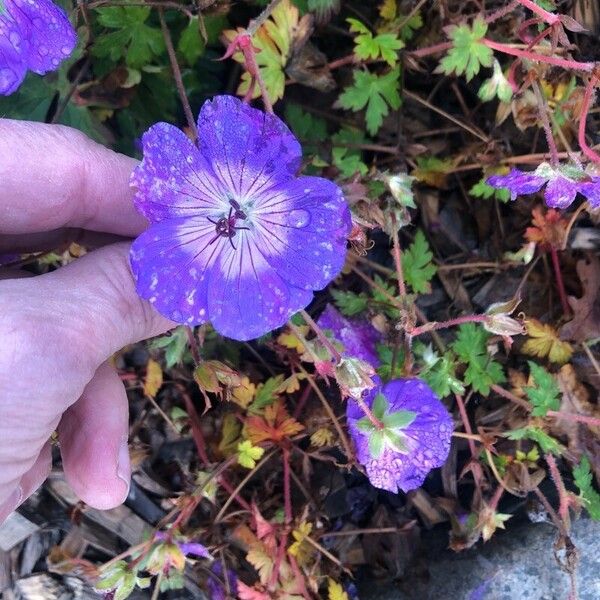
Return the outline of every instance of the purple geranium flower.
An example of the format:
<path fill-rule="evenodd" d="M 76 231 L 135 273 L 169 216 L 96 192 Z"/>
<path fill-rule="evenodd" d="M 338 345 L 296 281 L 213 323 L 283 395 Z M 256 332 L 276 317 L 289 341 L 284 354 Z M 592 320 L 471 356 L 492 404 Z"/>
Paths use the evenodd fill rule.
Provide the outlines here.
<path fill-rule="evenodd" d="M 590 175 L 577 166 L 571 165 L 560 165 L 555 168 L 547 163 L 541 163 L 534 172 L 524 172 L 514 168 L 506 175 L 495 175 L 488 178 L 487 183 L 491 186 L 497 188 L 506 188 L 510 190 L 512 200 L 516 200 L 516 196 L 534 193 L 546 185 L 544 195 L 547 205 L 554 208 L 565 209 L 573 203 L 578 192 L 587 198 L 593 208 L 600 208 L 600 177 Z"/>
<path fill-rule="evenodd" d="M 139 295 L 149 300 L 160 313 L 176 322 L 194 325 L 210 321 L 216 330 L 239 341 L 258 337 L 284 324 L 292 314 L 308 305 L 315 291 L 323 288 L 340 272 L 345 260 L 346 238 L 351 228 L 350 212 L 339 188 L 328 180 L 316 177 L 295 177 L 301 161 L 301 147 L 284 123 L 274 115 L 261 112 L 230 96 L 217 96 L 202 107 L 198 121 L 199 142 L 197 147 L 176 127 L 161 122 L 155 125 L 143 135 L 144 160 L 131 177 L 136 190 L 136 207 L 150 220 L 152 226 L 133 243 L 130 260 Z"/>
<path fill-rule="evenodd" d="M 173 544 L 177 546 L 184 556 L 188 556 L 191 555 L 202 558 L 213 559 L 207 548 L 202 544 L 198 542 L 187 542 L 179 540 L 175 538 L 171 539 L 167 533 L 159 531 L 155 533 L 155 540 L 166 542 L 170 540 Z"/>
<path fill-rule="evenodd" d="M 228 596 L 226 587 L 222 584 L 226 581 L 223 574 L 223 566 L 221 561 L 215 561 L 209 569 L 214 576 L 209 577 L 207 586 L 210 596 L 210 600 L 227 600 Z M 234 571 L 230 569 L 227 569 L 227 583 L 232 594 L 237 590 L 237 577 Z"/>
<path fill-rule="evenodd" d="M 344 345 L 344 356 L 359 358 L 376 368 L 381 364 L 376 349 L 377 344 L 381 342 L 383 336 L 369 323 L 365 320 L 353 319 L 347 319 L 331 305 L 328 305 L 318 319 L 318 325 L 323 329 L 331 331 L 334 338 Z"/>
<path fill-rule="evenodd" d="M 429 471 L 442 465 L 448 456 L 453 428 L 452 418 L 433 391 L 420 379 L 397 379 L 376 387 L 365 397 L 366 404 L 383 425 L 381 429 L 376 427 L 364 414 L 355 402 L 349 401 L 347 407 L 348 428 L 355 445 L 358 460 L 366 469 L 370 482 L 376 487 L 396 493 L 399 489 L 406 492 L 421 486 Z"/>
<path fill-rule="evenodd" d="M 71 54 L 76 44 L 76 34 L 63 10 L 49 0 L 0 0 L 0 95 L 8 95 L 16 91 L 24 79 L 28 69 L 38 74 L 44 74 L 57 68 L 63 60 Z"/>

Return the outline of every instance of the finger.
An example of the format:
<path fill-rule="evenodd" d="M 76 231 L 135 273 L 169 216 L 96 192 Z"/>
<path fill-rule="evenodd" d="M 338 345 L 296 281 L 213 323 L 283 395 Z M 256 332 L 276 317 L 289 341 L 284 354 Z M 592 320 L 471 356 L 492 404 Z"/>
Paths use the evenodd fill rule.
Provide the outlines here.
<path fill-rule="evenodd" d="M 129 236 L 138 235 L 146 226 L 146 221 L 135 209 L 132 201 L 133 193 L 129 185 L 130 174 L 138 161 L 114 152 L 94 142 L 77 130 L 62 126 L 0 119 L 0 182 L 0 234 L 49 231 L 63 227 L 77 227 Z"/>
<path fill-rule="evenodd" d="M 0 236 L 0 254 L 39 252 L 56 249 L 62 247 L 66 249 L 72 242 L 91 249 L 126 240 L 126 238 L 115 234 L 96 232 L 75 228 L 62 228 L 53 231 L 24 234 L 12 234 Z"/>
<path fill-rule="evenodd" d="M 130 244 L 120 243 L 96 250 L 60 269 L 34 278 L 0 281 L 0 339 L 7 338 L 9 351 L 11 338 L 18 347 L 17 358 L 37 362 L 37 369 L 30 365 L 25 375 L 29 377 L 43 377 L 43 388 L 65 395 L 68 387 L 76 394 L 69 404 L 78 398 L 100 364 L 115 352 L 128 344 L 161 334 L 176 325 L 155 311 L 149 303 L 138 296 L 130 269 L 128 257 Z M 57 365 L 67 377 L 55 377 Z M 73 387 L 75 381 L 80 381 L 84 378 L 80 390 Z M 6 346 L 0 345 L 0 359 Z M 7 356 L 7 361 L 14 362 L 15 356 Z M 0 389 L 4 393 L 2 382 L 0 373 Z M 9 329 L 3 332 L 4 324 Z M 36 357 L 36 350 L 42 353 Z"/>
<path fill-rule="evenodd" d="M 9 498 L 0 507 L 0 524 L 4 522 L 9 515 L 13 511 L 42 485 L 50 473 L 52 461 L 51 456 L 51 447 L 49 442 L 46 442 L 39 454 L 33 465 L 20 479 L 20 481 L 15 485 Z"/>
<path fill-rule="evenodd" d="M 78 497 L 94 508 L 103 509 L 112 508 L 122 503 L 128 495 L 130 479 L 130 465 L 127 441 L 128 435 L 128 403 L 125 389 L 116 371 L 107 363 L 103 363 L 98 369 L 79 400 L 67 410 L 62 419 L 58 429 L 64 471 L 67 480 Z"/>

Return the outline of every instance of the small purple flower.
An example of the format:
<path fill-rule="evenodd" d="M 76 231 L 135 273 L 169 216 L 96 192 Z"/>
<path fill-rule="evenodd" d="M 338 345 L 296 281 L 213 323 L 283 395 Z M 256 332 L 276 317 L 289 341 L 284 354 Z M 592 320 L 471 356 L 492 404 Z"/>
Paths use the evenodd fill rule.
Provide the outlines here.
<path fill-rule="evenodd" d="M 209 577 L 207 586 L 210 596 L 210 600 L 226 600 L 228 597 L 226 588 L 223 584 L 224 580 L 223 571 L 223 566 L 221 561 L 215 561 L 209 569 L 214 576 Z M 230 569 L 227 569 L 227 582 L 229 586 L 229 589 L 233 595 L 237 589 L 237 577 L 234 571 Z"/>
<path fill-rule="evenodd" d="M 199 142 L 197 147 L 176 127 L 161 122 L 155 125 L 143 135 L 144 160 L 132 175 L 132 185 L 137 188 L 135 200 L 138 210 L 150 220 L 152 226 L 133 243 L 130 260 L 139 295 L 152 303 L 158 312 L 176 322 L 194 325 L 209 321 L 220 334 L 239 340 L 256 338 L 284 324 L 291 315 L 309 304 L 315 290 L 323 289 L 342 269 L 346 252 L 346 238 L 351 228 L 350 212 L 339 187 L 326 179 L 296 175 L 301 159 L 301 146 L 284 123 L 275 115 L 263 113 L 230 96 L 218 96 L 202 105 L 198 121 Z"/>
<path fill-rule="evenodd" d="M 58 68 L 61 62 L 71 54 L 76 44 L 76 34 L 64 11 L 50 0 L 0 0 L 0 95 L 8 95 L 16 91 L 23 81 L 28 69 L 41 75 Z"/>
<path fill-rule="evenodd" d="M 495 175 L 488 178 L 487 183 L 491 186 L 497 188 L 506 188 L 510 190 L 512 201 L 520 195 L 535 193 L 546 185 L 544 195 L 547 205 L 554 208 L 565 209 L 573 203 L 578 192 L 587 198 L 593 208 L 600 208 L 600 177 L 588 174 L 579 167 L 572 165 L 559 165 L 556 169 L 547 163 L 541 163 L 534 172 L 524 172 L 514 168 L 506 175 Z"/>
<path fill-rule="evenodd" d="M 369 480 L 373 486 L 395 493 L 399 490 L 407 492 L 420 486 L 429 472 L 443 464 L 448 456 L 453 428 L 451 416 L 435 394 L 425 383 L 418 379 L 397 379 L 376 387 L 368 393 L 364 401 L 384 427 L 380 430 L 367 418 L 355 402 L 349 400 L 346 411 L 349 431 L 355 445 L 358 461 L 365 467 Z"/>
<path fill-rule="evenodd" d="M 201 558 L 213 559 L 207 548 L 203 544 L 196 542 L 186 542 L 173 538 L 171 542 L 177 546 L 184 556 L 192 555 Z M 169 537 L 167 533 L 159 531 L 155 533 L 155 540 L 165 542 L 169 540 Z"/>
<path fill-rule="evenodd" d="M 344 346 L 343 356 L 359 358 L 375 368 L 379 366 L 381 362 L 376 351 L 377 344 L 381 342 L 383 336 L 369 323 L 365 320 L 353 319 L 347 319 L 331 305 L 328 305 L 318 319 L 318 324 L 322 329 L 331 331 L 335 340 L 341 342 Z"/>

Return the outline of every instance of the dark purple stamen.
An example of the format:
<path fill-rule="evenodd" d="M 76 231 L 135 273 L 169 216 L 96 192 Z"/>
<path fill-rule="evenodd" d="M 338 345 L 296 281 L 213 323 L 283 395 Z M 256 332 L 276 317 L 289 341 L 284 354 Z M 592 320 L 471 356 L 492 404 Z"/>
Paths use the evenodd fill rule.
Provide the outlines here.
<path fill-rule="evenodd" d="M 216 221 L 208 217 L 208 220 L 215 225 L 216 236 L 209 242 L 209 245 L 214 243 L 219 237 L 226 237 L 228 238 L 233 249 L 235 249 L 232 239 L 236 234 L 236 230 L 249 230 L 249 227 L 244 227 L 236 226 L 236 221 L 239 219 L 245 220 L 247 216 L 237 201 L 233 199 L 228 199 L 231 206 L 227 217 L 222 217 Z"/>

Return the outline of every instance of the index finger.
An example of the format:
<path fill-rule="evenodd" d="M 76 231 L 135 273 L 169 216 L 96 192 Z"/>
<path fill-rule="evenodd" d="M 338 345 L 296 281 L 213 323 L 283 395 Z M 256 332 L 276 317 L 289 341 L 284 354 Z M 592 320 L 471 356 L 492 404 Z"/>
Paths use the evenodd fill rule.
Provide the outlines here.
<path fill-rule="evenodd" d="M 134 208 L 129 178 L 138 161 L 117 153 L 93 141 L 79 131 L 64 126 L 0 119 L 0 234 L 19 234 L 54 230 L 63 227 L 76 227 L 134 237 L 146 228 L 147 222 Z"/>

